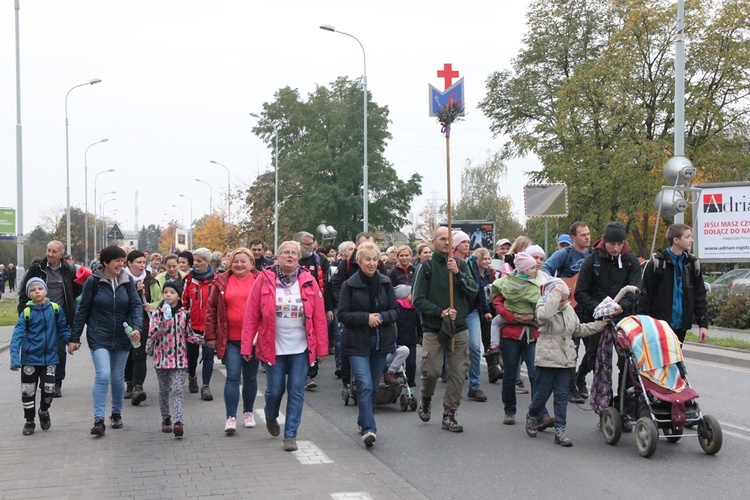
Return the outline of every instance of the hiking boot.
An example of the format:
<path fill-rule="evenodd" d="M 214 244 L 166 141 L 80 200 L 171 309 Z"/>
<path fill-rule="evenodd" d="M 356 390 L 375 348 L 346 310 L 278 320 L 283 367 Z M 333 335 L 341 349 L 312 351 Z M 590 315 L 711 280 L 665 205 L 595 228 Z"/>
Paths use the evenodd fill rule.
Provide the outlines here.
<path fill-rule="evenodd" d="M 578 391 L 577 387 L 576 389 L 572 390 L 569 391 L 568 397 L 568 401 L 569 403 L 580 404 L 584 404 L 585 400 Z"/>
<path fill-rule="evenodd" d="M 503 378 L 503 372 L 498 365 L 494 364 L 490 364 L 492 365 L 488 365 L 488 375 L 489 383 L 494 384 L 499 380 Z"/>
<path fill-rule="evenodd" d="M 554 426 L 555 421 L 554 417 L 548 415 L 544 417 L 539 421 L 538 429 L 539 431 L 543 431 L 548 428 L 550 428 Z"/>
<path fill-rule="evenodd" d="M 102 418 L 100 419 L 96 419 L 92 428 L 90 432 L 91 435 L 99 436 L 103 436 L 105 433 L 106 428 L 104 423 L 104 419 Z"/>
<path fill-rule="evenodd" d="M 163 419 L 162 424 L 162 432 L 165 433 L 172 433 L 173 430 L 172 425 L 171 419 L 172 418 L 168 417 Z"/>
<path fill-rule="evenodd" d="M 132 382 L 127 382 L 126 380 L 126 387 L 124 395 L 124 399 L 130 399 L 132 398 L 133 386 Z"/>
<path fill-rule="evenodd" d="M 398 378 L 394 372 L 388 371 L 384 374 L 384 381 L 386 385 L 398 385 L 400 382 Z"/>
<path fill-rule="evenodd" d="M 203 385 L 200 390 L 201 398 L 204 401 L 211 401 L 214 399 L 213 398 L 212 394 L 208 385 Z"/>
<path fill-rule="evenodd" d="M 516 381 L 516 387 L 515 389 L 517 394 L 527 394 L 530 392 L 529 391 L 525 386 L 522 380 L 520 380 L 520 379 Z"/>
<path fill-rule="evenodd" d="M 62 397 L 61 388 L 61 384 L 55 384 L 53 394 L 53 398 L 58 398 Z"/>
<path fill-rule="evenodd" d="M 376 434 L 370 431 L 369 431 L 362 436 L 362 440 L 366 447 L 372 447 L 374 444 L 376 440 Z"/>
<path fill-rule="evenodd" d="M 24 425 L 22 432 L 23 435 L 29 435 L 34 434 L 35 428 L 35 423 L 32 421 L 26 421 Z"/>
<path fill-rule="evenodd" d="M 428 422 L 431 417 L 431 398 L 423 397 L 421 399 L 420 405 L 418 409 L 418 415 L 420 419 L 424 422 Z"/>
<path fill-rule="evenodd" d="M 310 391 L 316 388 L 317 388 L 317 384 L 312 377 L 307 377 L 305 383 L 305 390 Z"/>
<path fill-rule="evenodd" d="M 266 427 L 269 433 L 270 434 L 275 437 L 279 436 L 280 432 L 280 427 L 277 419 L 271 419 L 266 421 Z"/>
<path fill-rule="evenodd" d="M 236 424 L 236 418 L 234 417 L 228 417 L 225 424 L 224 432 L 227 434 L 233 434 L 235 433 L 237 429 Z"/>
<path fill-rule="evenodd" d="M 189 393 L 197 393 L 199 392 L 199 388 L 197 378 L 197 376 L 193 377 L 188 377 L 189 379 L 189 384 L 188 382 L 189 389 Z"/>
<path fill-rule="evenodd" d="M 285 452 L 286 451 L 291 452 L 299 450 L 298 449 L 298 448 L 295 437 L 285 437 L 283 447 Z"/>
<path fill-rule="evenodd" d="M 555 444 L 565 447 L 572 447 L 572 442 L 566 435 L 564 427 L 556 427 L 555 430 Z"/>
<path fill-rule="evenodd" d="M 475 389 L 477 390 L 469 389 L 467 396 L 468 399 L 473 400 L 479 402 L 486 402 L 488 398 L 487 397 L 483 392 L 481 389 Z"/>
<path fill-rule="evenodd" d="M 586 380 L 585 379 L 585 375 L 581 376 L 581 374 L 577 375 L 575 383 L 579 394 L 584 398 L 589 398 L 589 392 L 587 388 Z"/>
<path fill-rule="evenodd" d="M 442 421 L 442 429 L 447 430 L 451 432 L 459 433 L 463 432 L 463 427 L 457 422 L 455 410 L 448 410 L 444 411 Z"/>
<path fill-rule="evenodd" d="M 175 438 L 176 437 L 180 437 L 183 436 L 184 432 L 184 424 L 180 421 L 176 421 L 173 428 Z"/>
<path fill-rule="evenodd" d="M 45 431 L 48 430 L 51 426 L 51 420 L 50 416 L 49 411 L 42 411 L 41 408 L 38 412 L 40 423 L 41 429 Z"/>
<path fill-rule="evenodd" d="M 503 424 L 506 425 L 513 425 L 516 423 L 515 420 L 515 414 L 506 414 L 504 415 Z"/>
<path fill-rule="evenodd" d="M 526 415 L 526 421 L 525 430 L 528 436 L 532 437 L 536 437 L 539 429 L 540 419 L 537 417 L 532 417 L 528 412 Z"/>
<path fill-rule="evenodd" d="M 123 428 L 123 423 L 121 414 L 116 414 L 112 413 L 110 417 L 111 427 L 114 429 L 118 429 Z"/>
<path fill-rule="evenodd" d="M 144 390 L 142 385 L 133 385 L 133 388 L 131 400 L 131 405 L 137 406 L 148 398 Z"/>

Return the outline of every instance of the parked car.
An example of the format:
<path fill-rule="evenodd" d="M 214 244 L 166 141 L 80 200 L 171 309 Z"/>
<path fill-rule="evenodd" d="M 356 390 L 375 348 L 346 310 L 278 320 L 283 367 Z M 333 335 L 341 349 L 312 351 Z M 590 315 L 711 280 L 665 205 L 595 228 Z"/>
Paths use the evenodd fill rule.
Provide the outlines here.
<path fill-rule="evenodd" d="M 711 290 L 715 291 L 719 289 L 726 288 L 732 289 L 739 286 L 746 286 L 750 285 L 750 269 L 734 269 L 722 275 L 711 283 Z"/>

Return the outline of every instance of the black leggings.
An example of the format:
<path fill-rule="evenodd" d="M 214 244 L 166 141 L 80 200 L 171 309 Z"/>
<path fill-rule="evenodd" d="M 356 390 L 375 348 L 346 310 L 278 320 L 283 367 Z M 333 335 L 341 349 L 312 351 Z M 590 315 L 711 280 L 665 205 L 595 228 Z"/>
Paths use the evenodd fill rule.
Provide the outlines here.
<path fill-rule="evenodd" d="M 36 407 L 36 392 L 37 386 L 41 388 L 42 394 L 40 405 L 40 411 L 47 411 L 51 404 L 54 395 L 55 379 L 55 366 L 30 366 L 21 366 L 22 403 L 24 410 L 24 414 L 26 421 L 31 422 L 35 421 Z"/>
<path fill-rule="evenodd" d="M 142 332 L 141 335 L 140 348 L 131 347 L 125 367 L 125 380 L 128 382 L 132 382 L 132 384 L 142 386 L 145 381 L 147 370 L 147 360 L 146 347 L 147 335 Z"/>

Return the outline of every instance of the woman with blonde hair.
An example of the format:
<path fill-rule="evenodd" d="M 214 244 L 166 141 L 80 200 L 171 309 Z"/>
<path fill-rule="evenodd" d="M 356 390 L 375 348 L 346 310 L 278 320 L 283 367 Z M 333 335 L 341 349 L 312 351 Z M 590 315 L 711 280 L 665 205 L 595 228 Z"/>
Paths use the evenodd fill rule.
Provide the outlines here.
<path fill-rule="evenodd" d="M 392 282 L 394 288 L 399 285 L 407 285 L 411 286 L 413 283 L 415 268 L 411 263 L 412 253 L 410 246 L 405 245 L 398 248 L 396 252 L 397 259 L 397 263 L 390 271 L 389 276 Z"/>
<path fill-rule="evenodd" d="M 510 249 L 504 257 L 504 262 L 501 267 L 501 278 L 515 269 L 514 260 L 516 254 L 523 252 L 530 246 L 533 245 L 533 241 L 526 236 L 520 235 L 514 241 Z"/>

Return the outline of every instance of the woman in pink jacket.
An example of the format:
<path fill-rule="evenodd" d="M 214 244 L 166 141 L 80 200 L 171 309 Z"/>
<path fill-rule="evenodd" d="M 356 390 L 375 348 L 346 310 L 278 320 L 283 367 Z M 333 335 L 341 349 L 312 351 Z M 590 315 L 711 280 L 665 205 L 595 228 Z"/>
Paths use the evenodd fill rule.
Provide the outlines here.
<path fill-rule="evenodd" d="M 281 400 L 286 386 L 288 390 L 284 436 L 284 451 L 297 451 L 296 437 L 304 403 L 305 381 L 309 367 L 316 361 L 323 362 L 328 355 L 328 329 L 323 297 L 316 280 L 306 269 L 299 267 L 298 262 L 301 251 L 300 244 L 291 240 L 281 244 L 278 250 L 278 264 L 267 268 L 258 275 L 248 299 L 242 331 L 241 350 L 244 359 L 249 360 L 253 354 L 259 360 L 269 364 L 266 370 L 267 384 L 265 395 L 265 417 L 267 430 L 273 437 L 281 434 L 278 419 Z"/>

